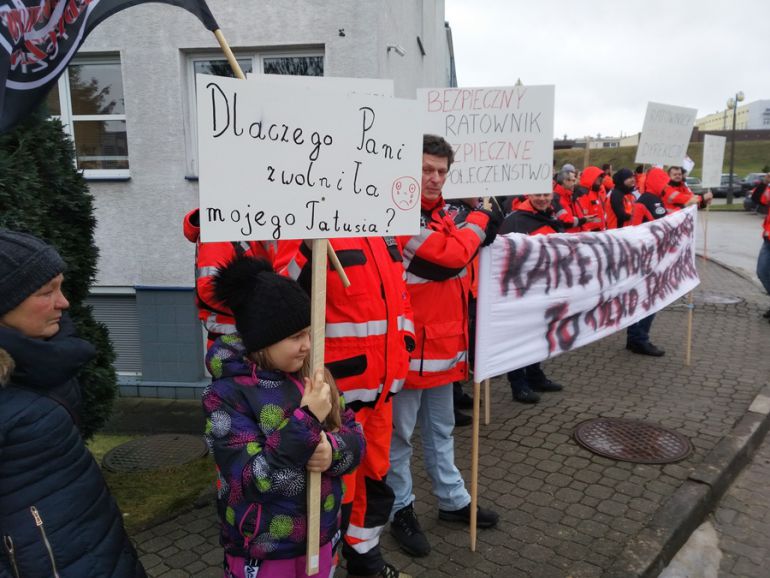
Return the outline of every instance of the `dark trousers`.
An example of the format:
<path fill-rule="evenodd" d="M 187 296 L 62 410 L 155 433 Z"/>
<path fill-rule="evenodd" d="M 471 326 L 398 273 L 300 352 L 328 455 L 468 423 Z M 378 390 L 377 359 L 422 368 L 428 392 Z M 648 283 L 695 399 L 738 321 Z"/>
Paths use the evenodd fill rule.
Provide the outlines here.
<path fill-rule="evenodd" d="M 656 313 L 654 313 L 627 327 L 627 342 L 637 344 L 645 344 L 649 342 L 649 333 Z"/>
<path fill-rule="evenodd" d="M 535 386 L 545 383 L 546 378 L 545 374 L 542 369 L 539 362 L 531 365 L 508 372 L 507 377 L 513 391 L 519 391 L 531 389 Z"/>

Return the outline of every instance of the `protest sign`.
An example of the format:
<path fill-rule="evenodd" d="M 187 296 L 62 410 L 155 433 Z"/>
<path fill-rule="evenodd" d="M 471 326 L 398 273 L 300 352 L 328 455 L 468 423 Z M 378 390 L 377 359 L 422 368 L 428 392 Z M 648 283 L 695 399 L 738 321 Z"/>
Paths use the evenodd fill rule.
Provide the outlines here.
<path fill-rule="evenodd" d="M 267 82 L 271 84 L 284 84 L 290 87 L 301 88 L 307 88 L 315 90 L 330 90 L 351 93 L 366 94 L 387 97 L 394 97 L 394 81 L 389 79 L 354 78 L 346 77 L 312 76 L 274 74 L 264 75 L 266 74 L 246 73 L 247 80 L 259 82 Z"/>
<path fill-rule="evenodd" d="M 572 350 L 607 336 L 663 308 L 699 284 L 694 247 L 697 208 L 691 207 L 650 223 L 597 233 L 561 234 L 530 236 L 515 234 L 499 236 L 481 255 L 477 317 L 477 335 L 474 380 L 480 381 Z"/>
<path fill-rule="evenodd" d="M 258 82 L 199 74 L 197 84 L 201 237 L 203 242 L 275 239 L 307 239 L 415 234 L 419 231 L 422 135 L 416 101 L 333 91 L 318 91 L 291 87 L 280 81 L 271 84 L 269 74 Z"/>
<path fill-rule="evenodd" d="M 418 90 L 417 99 L 421 106 L 424 132 L 442 136 L 453 146 L 455 156 L 443 190 L 444 198 L 455 198 L 551 192 L 552 188 L 554 95 L 554 86 L 517 86 L 510 87 L 478 88 L 435 88 Z"/>
<path fill-rule="evenodd" d="M 643 128 L 636 154 L 635 163 L 644 164 L 675 166 L 681 166 L 686 154 L 697 112 L 695 109 L 650 102 L 649 101 L 644 121 Z"/>
<path fill-rule="evenodd" d="M 703 157 L 702 182 L 702 187 L 717 187 L 721 185 L 721 178 L 726 140 L 727 137 L 705 134 L 703 144 Z"/>

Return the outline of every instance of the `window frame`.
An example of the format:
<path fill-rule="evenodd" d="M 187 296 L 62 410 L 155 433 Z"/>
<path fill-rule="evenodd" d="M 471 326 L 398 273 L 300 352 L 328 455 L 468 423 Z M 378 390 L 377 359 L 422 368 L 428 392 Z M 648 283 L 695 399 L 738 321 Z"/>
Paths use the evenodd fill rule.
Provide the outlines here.
<path fill-rule="evenodd" d="M 182 51 L 185 78 L 183 84 L 186 88 L 187 94 L 183 101 L 184 124 L 186 139 L 185 147 L 186 153 L 185 167 L 187 180 L 194 181 L 198 180 L 197 120 L 195 76 L 194 65 L 195 61 L 225 60 L 224 54 L 214 49 Z M 302 47 L 304 48 L 273 50 L 258 50 L 238 49 L 233 51 L 236 60 L 251 60 L 252 74 L 264 74 L 264 58 L 319 57 L 323 58 L 324 73 L 326 73 L 326 55 L 323 47 Z"/>
<path fill-rule="evenodd" d="M 125 111 L 125 79 L 123 75 L 123 66 L 120 54 L 109 54 L 105 55 L 76 56 L 60 76 L 57 82 L 59 97 L 60 114 L 50 116 L 60 120 L 64 128 L 65 133 L 69 135 L 75 145 L 75 166 L 87 180 L 130 180 L 130 154 L 126 159 L 129 163 L 129 168 L 123 169 L 79 169 L 77 163 L 77 145 L 75 141 L 74 123 L 78 121 L 122 121 L 126 123 L 126 133 L 128 133 L 127 115 Z M 115 64 L 119 66 L 123 88 L 124 112 L 120 114 L 92 115 L 73 115 L 69 69 L 69 65 L 90 65 L 108 64 Z"/>

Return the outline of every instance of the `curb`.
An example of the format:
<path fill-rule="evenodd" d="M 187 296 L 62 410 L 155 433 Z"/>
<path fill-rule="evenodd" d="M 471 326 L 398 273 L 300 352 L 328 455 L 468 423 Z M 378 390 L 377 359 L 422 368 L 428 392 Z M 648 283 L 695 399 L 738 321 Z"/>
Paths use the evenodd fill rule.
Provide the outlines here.
<path fill-rule="evenodd" d="M 756 396 L 745 414 L 709 453 L 677 490 L 657 511 L 649 522 L 628 544 L 610 568 L 603 574 L 603 578 L 656 578 L 687 540 L 691 534 L 718 504 L 727 489 L 749 461 L 770 429 L 770 385 L 765 385 Z"/>
<path fill-rule="evenodd" d="M 718 259 L 712 258 L 714 257 L 705 256 L 700 252 L 696 250 L 696 257 L 703 259 L 716 265 L 734 274 L 760 288 L 762 288 L 761 284 L 749 274 Z"/>

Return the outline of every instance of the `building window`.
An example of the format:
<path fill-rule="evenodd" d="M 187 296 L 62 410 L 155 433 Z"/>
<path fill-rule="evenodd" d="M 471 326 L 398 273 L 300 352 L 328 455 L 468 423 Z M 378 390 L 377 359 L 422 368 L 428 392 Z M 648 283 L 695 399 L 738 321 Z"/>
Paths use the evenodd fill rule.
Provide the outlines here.
<path fill-rule="evenodd" d="M 129 161 L 122 75 L 120 61 L 116 58 L 78 59 L 70 65 L 46 98 L 51 115 L 60 119 L 66 131 L 74 141 L 76 152 L 76 167 L 84 172 L 85 177 L 91 179 L 129 178 Z"/>
<path fill-rule="evenodd" d="M 304 76 L 324 76 L 324 57 L 322 51 L 278 53 L 273 52 L 257 53 L 238 52 L 236 59 L 244 74 L 286 74 Z M 196 74 L 202 73 L 220 76 L 235 77 L 226 59 L 222 58 L 220 53 L 197 53 L 187 55 L 188 92 L 186 121 L 189 125 L 187 146 L 188 166 L 188 178 L 196 178 L 198 174 L 197 151 L 197 127 Z"/>

